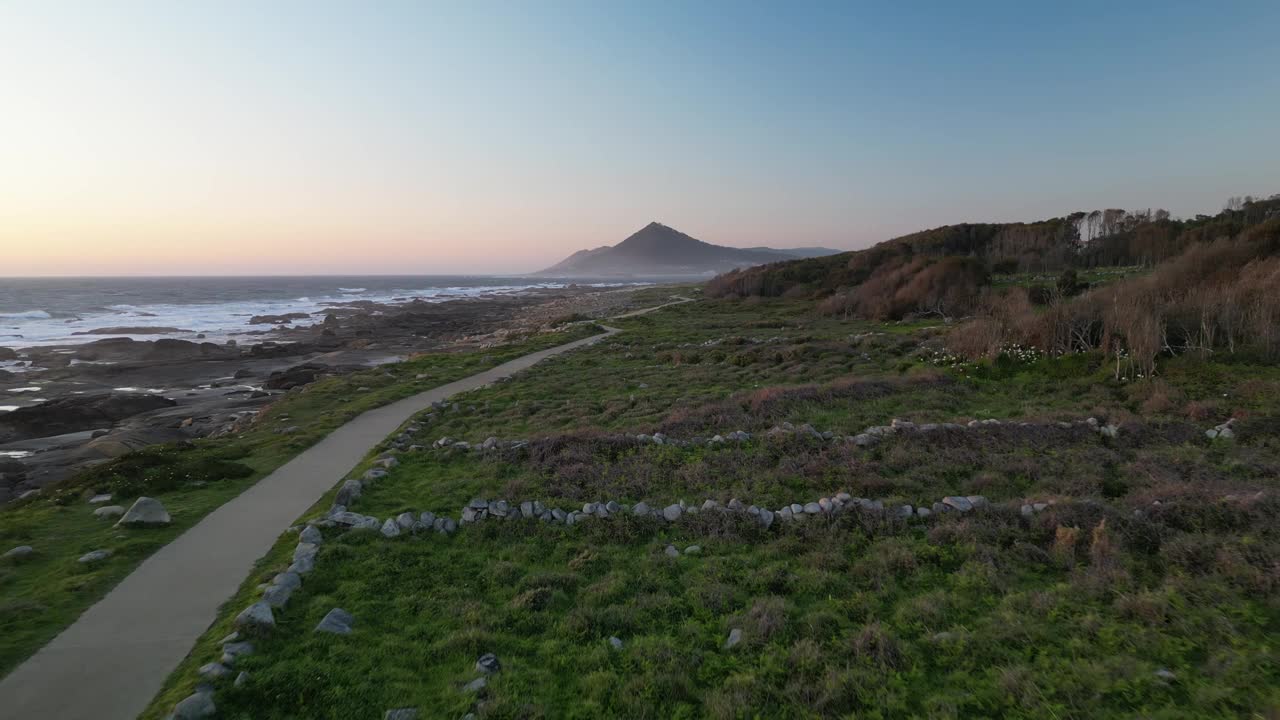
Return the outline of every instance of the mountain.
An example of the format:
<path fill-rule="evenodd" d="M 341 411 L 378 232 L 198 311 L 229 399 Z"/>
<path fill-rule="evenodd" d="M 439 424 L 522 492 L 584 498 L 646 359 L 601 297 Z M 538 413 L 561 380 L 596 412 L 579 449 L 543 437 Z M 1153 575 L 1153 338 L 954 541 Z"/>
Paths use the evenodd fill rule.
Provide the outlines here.
<path fill-rule="evenodd" d="M 617 245 L 578 251 L 561 262 L 536 274 L 555 277 L 604 277 L 621 276 L 644 277 L 672 277 L 712 275 L 734 269 L 793 259 L 835 254 L 839 251 L 822 248 L 777 249 L 762 247 L 744 249 L 715 245 L 701 241 L 658 222 L 652 222 Z"/>

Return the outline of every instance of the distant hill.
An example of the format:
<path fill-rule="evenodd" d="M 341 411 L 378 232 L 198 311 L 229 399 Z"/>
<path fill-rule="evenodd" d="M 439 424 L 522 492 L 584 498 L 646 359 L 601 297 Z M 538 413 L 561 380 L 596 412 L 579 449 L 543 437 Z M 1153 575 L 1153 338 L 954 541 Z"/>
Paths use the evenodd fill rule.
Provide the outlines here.
<path fill-rule="evenodd" d="M 1163 211 L 1110 209 L 1027 223 L 965 223 L 934 228 L 888 240 L 866 249 L 827 256 L 786 260 L 728 272 L 707 283 L 708 296 L 799 296 L 831 298 L 830 307 L 878 319 L 896 319 L 912 313 L 948 314 L 966 309 L 993 276 L 1022 272 L 1055 273 L 1065 270 L 1127 265 L 1152 267 L 1181 255 L 1190 247 L 1239 236 L 1246 229 L 1280 219 L 1280 194 L 1264 199 L 1233 199 L 1221 213 L 1176 221 Z"/>
<path fill-rule="evenodd" d="M 706 243 L 658 222 L 652 222 L 617 245 L 579 251 L 559 263 L 535 274 L 556 277 L 672 277 L 713 275 L 734 269 L 787 260 L 832 255 L 840 251 L 821 248 L 776 249 L 761 247 L 742 249 Z"/>

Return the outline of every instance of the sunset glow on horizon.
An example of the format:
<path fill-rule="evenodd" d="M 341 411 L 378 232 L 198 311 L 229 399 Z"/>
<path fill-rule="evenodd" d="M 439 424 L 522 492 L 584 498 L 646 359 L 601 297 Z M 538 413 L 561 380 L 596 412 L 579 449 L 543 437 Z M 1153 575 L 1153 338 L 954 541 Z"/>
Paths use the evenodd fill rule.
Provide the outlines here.
<path fill-rule="evenodd" d="M 1181 216 L 1216 211 L 1228 195 L 1279 193 L 1280 47 L 1271 36 L 1280 6 L 1256 1 L 1226 8 L 1135 4 L 1032 8 L 1016 3 L 909 10 L 862 9 L 845 3 L 750 7 L 740 4 L 481 3 L 6 2 L 0 12 L 0 275 L 510 273 L 537 271 L 580 249 L 616 243 L 654 219 L 708 242 L 738 246 L 859 248 L 900 234 L 953 222 L 1033 220 L 1102 207 L 1164 207 Z M 1009 14 L 1040 31 L 1010 33 Z"/>

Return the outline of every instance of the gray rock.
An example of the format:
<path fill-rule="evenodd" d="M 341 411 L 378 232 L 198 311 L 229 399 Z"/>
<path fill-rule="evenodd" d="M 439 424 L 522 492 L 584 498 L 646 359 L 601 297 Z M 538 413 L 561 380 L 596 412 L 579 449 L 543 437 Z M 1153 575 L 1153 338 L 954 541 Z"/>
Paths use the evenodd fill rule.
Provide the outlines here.
<path fill-rule="evenodd" d="M 1032 504 L 1032 509 L 1036 512 L 1040 512 L 1048 508 L 1049 505 L 1047 503 L 1039 502 Z"/>
<path fill-rule="evenodd" d="M 615 636 L 616 637 L 610 637 L 608 641 L 613 649 L 619 651 L 623 649 L 624 645 L 623 641 Z"/>
<path fill-rule="evenodd" d="M 107 503 L 111 501 L 113 496 L 110 494 L 99 494 L 94 496 L 89 500 L 89 504 L 100 504 Z"/>
<path fill-rule="evenodd" d="M 985 496 L 977 495 L 965 496 L 967 498 L 975 510 L 976 509 L 988 506 L 989 502 Z"/>
<path fill-rule="evenodd" d="M 216 713 L 216 707 L 213 700 L 213 693 L 209 690 L 201 690 L 187 697 L 175 705 L 172 716 L 173 720 L 199 720 L 214 717 Z"/>
<path fill-rule="evenodd" d="M 818 502 L 811 502 L 804 505 L 803 510 L 806 514 L 814 515 L 819 514 L 824 510 Z"/>
<path fill-rule="evenodd" d="M 77 562 L 86 564 L 99 562 L 108 558 L 113 554 L 110 550 L 101 549 L 87 553 L 79 558 Z"/>
<path fill-rule="evenodd" d="M 286 606 L 297 586 L 281 585 L 270 585 L 263 594 L 263 601 L 275 608 L 282 608 Z M 284 573 L 296 577 L 297 573 Z"/>
<path fill-rule="evenodd" d="M 314 557 L 318 551 L 318 547 L 314 544 L 303 542 L 299 542 L 294 551 L 292 558 L 295 561 L 305 557 Z"/>
<path fill-rule="evenodd" d="M 907 503 L 896 508 L 894 512 L 897 517 L 904 518 L 909 518 L 914 514 L 914 510 L 912 506 Z"/>
<path fill-rule="evenodd" d="M 501 668 L 501 664 L 495 654 L 491 653 L 485 653 L 475 662 L 475 669 L 480 672 L 487 674 L 497 673 Z"/>
<path fill-rule="evenodd" d="M 243 686 L 247 682 L 249 678 L 249 673 L 242 670 L 237 676 L 233 683 L 234 687 L 238 688 Z"/>
<path fill-rule="evenodd" d="M 744 505 L 739 499 L 735 497 L 730 500 L 727 505 L 728 509 L 733 511 L 740 512 L 744 510 Z"/>
<path fill-rule="evenodd" d="M 622 509 L 621 505 L 615 501 L 610 500 L 606 503 L 604 507 L 610 514 L 619 513 Z"/>
<path fill-rule="evenodd" d="M 27 545 L 21 545 L 13 548 L 4 553 L 3 558 L 12 559 L 22 559 L 34 554 L 34 547 Z"/>
<path fill-rule="evenodd" d="M 479 677 L 463 686 L 462 691 L 468 693 L 479 693 L 487 687 L 487 678 L 483 675 Z"/>
<path fill-rule="evenodd" d="M 159 501 L 148 497 L 139 497 L 118 522 L 117 525 L 128 527 L 164 526 L 171 524 L 170 515 Z"/>
<path fill-rule="evenodd" d="M 349 634 L 352 630 L 351 626 L 354 621 L 354 617 L 346 611 L 340 608 L 332 608 L 324 617 L 316 627 L 314 631 L 336 634 Z"/>
<path fill-rule="evenodd" d="M 943 504 L 950 508 L 960 512 L 967 512 L 972 510 L 974 506 L 967 496 L 949 496 L 942 499 Z"/>
<path fill-rule="evenodd" d="M 388 709 L 384 714 L 383 720 L 418 720 L 419 715 L 417 709 L 413 708 Z"/>
<path fill-rule="evenodd" d="M 632 513 L 637 516 L 643 516 L 651 514 L 652 510 L 648 504 L 642 501 L 636 504 L 632 509 Z"/>
<path fill-rule="evenodd" d="M 690 545 L 684 550 L 684 554 L 689 555 L 695 555 L 700 554 L 702 549 L 699 545 Z"/>
<path fill-rule="evenodd" d="M 564 523 L 567 519 L 567 514 L 562 510 L 558 508 L 551 509 L 551 515 L 553 519 L 557 522 Z"/>
<path fill-rule="evenodd" d="M 730 649 L 741 643 L 742 634 L 741 630 L 737 628 L 732 628 L 724 645 L 724 649 Z"/>
<path fill-rule="evenodd" d="M 228 675 L 232 672 L 231 669 L 220 663 L 207 663 L 199 668 L 197 672 L 198 675 L 208 680 L 217 680 Z"/>
<path fill-rule="evenodd" d="M 1176 681 L 1177 677 L 1176 674 L 1166 668 L 1162 668 L 1154 672 L 1156 677 L 1164 681 L 1169 682 Z"/>
<path fill-rule="evenodd" d="M 335 498 L 335 505 L 349 506 L 362 495 L 363 485 L 362 481 L 355 479 L 347 479 L 341 486 Z"/>
<path fill-rule="evenodd" d="M 410 512 L 404 512 L 396 517 L 396 522 L 402 530 L 406 531 L 412 529 L 417 520 L 414 514 Z"/>
<path fill-rule="evenodd" d="M 250 641 L 226 643 L 222 646 L 223 653 L 221 662 L 226 665 L 233 664 L 239 656 L 253 654 L 255 647 Z"/>
<path fill-rule="evenodd" d="M 795 515 L 799 515 L 805 513 L 805 506 L 798 503 L 793 503 L 789 506 L 794 516 Z"/>
<path fill-rule="evenodd" d="M 388 538 L 393 538 L 398 536 L 402 533 L 400 527 L 394 519 L 388 518 L 383 524 L 380 531 L 382 535 Z"/>
<path fill-rule="evenodd" d="M 425 511 L 420 514 L 420 522 L 427 527 L 434 527 L 437 518 L 435 514 L 429 511 Z"/>
<path fill-rule="evenodd" d="M 315 562 L 315 554 L 308 554 L 300 557 L 292 562 L 288 567 L 286 571 L 288 573 L 303 575 L 307 574 L 314 570 Z"/>
<path fill-rule="evenodd" d="M 667 545 L 664 552 L 668 557 L 678 557 L 680 554 L 679 550 L 672 545 Z"/>
<path fill-rule="evenodd" d="M 916 512 L 917 516 L 921 518 L 925 518 L 929 517 L 933 513 L 929 508 L 921 507 L 916 508 Z"/>
<path fill-rule="evenodd" d="M 299 540 L 308 544 L 317 545 L 323 542 L 323 535 L 319 529 L 313 526 L 308 526 L 300 532 Z"/>
<path fill-rule="evenodd" d="M 674 522 L 679 520 L 683 513 L 683 508 L 677 504 L 672 504 L 663 509 L 662 514 L 664 519 L 670 522 Z"/>
<path fill-rule="evenodd" d="M 361 475 L 361 480 L 371 483 L 387 476 L 388 472 L 386 470 L 378 468 L 372 468 Z"/>
<path fill-rule="evenodd" d="M 241 637 L 241 633 L 238 631 L 233 631 L 220 640 L 219 643 L 224 645 L 228 643 L 231 643 L 239 641 Z"/>
<path fill-rule="evenodd" d="M 529 501 L 524 501 L 520 503 L 520 511 L 522 516 L 527 517 L 531 517 L 535 515 L 534 506 L 533 502 Z"/>
<path fill-rule="evenodd" d="M 767 529 L 771 526 L 775 518 L 775 514 L 772 511 L 762 508 L 757 516 L 762 526 Z"/>
<path fill-rule="evenodd" d="M 236 627 L 249 633 L 274 630 L 275 622 L 271 606 L 263 600 L 246 607 L 236 618 L 234 622 Z"/>

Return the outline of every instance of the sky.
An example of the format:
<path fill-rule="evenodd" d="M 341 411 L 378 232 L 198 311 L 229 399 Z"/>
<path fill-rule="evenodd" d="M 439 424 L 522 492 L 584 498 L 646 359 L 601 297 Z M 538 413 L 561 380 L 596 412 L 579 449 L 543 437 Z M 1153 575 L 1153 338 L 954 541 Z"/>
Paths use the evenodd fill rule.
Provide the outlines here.
<path fill-rule="evenodd" d="M 504 273 L 538 270 L 581 248 L 614 244 L 654 219 L 717 245 L 858 248 L 908 232 L 955 222 L 1034 220 L 1103 207 L 1166 208 L 1179 217 L 1219 210 L 1227 196 L 1280 193 L 1280 42 L 1275 41 L 1280 2 L 899 2 L 564 2 L 298 1 L 0 0 L 0 275 Z"/>

